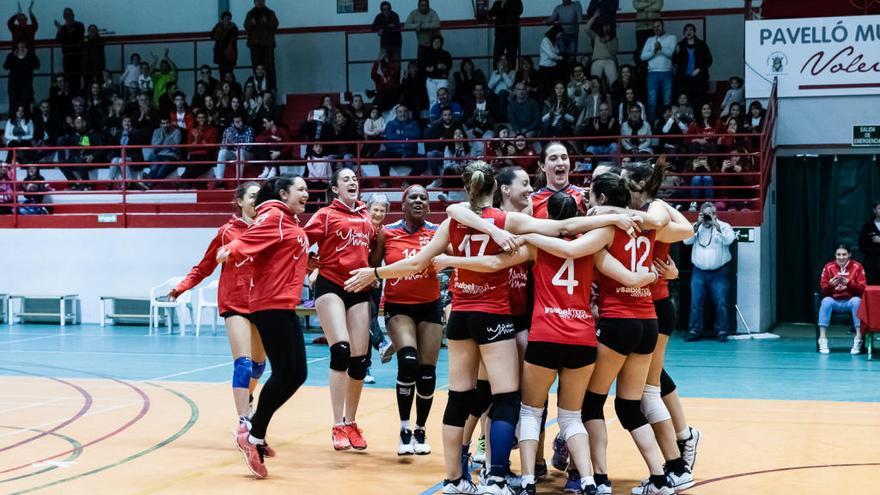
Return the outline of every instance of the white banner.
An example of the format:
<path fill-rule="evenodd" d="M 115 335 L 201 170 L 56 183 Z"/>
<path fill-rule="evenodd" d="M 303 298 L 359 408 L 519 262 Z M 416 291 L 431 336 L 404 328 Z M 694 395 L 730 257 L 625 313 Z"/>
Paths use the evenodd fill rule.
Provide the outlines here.
<path fill-rule="evenodd" d="M 795 97 L 880 94 L 880 16 L 853 16 L 849 17 L 747 21 L 745 28 L 745 85 L 747 98 L 763 98 L 769 96 L 774 78 L 778 78 L 778 97 Z"/>

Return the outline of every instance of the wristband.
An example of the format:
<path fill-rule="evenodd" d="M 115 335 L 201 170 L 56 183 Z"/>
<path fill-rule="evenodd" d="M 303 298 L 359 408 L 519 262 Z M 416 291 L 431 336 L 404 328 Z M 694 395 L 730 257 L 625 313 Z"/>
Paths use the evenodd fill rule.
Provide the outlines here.
<path fill-rule="evenodd" d="M 377 280 L 382 280 L 382 278 L 378 273 L 378 267 L 374 267 L 374 275 Z"/>

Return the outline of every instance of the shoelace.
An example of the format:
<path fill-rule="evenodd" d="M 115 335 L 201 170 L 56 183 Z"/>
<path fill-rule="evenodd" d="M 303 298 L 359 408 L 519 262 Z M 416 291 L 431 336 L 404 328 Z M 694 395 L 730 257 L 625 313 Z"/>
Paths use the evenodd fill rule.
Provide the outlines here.
<path fill-rule="evenodd" d="M 265 445 L 259 444 L 255 446 L 261 463 L 263 464 L 266 451 Z"/>

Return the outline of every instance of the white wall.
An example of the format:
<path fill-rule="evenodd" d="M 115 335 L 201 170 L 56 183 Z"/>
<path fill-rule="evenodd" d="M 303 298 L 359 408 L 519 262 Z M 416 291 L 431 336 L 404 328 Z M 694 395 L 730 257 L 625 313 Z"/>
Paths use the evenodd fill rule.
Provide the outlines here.
<path fill-rule="evenodd" d="M 785 146 L 832 144 L 851 145 L 853 125 L 872 124 L 880 124 L 877 111 L 880 106 L 880 96 L 839 96 L 779 99 L 779 117 L 777 127 L 777 143 Z"/>

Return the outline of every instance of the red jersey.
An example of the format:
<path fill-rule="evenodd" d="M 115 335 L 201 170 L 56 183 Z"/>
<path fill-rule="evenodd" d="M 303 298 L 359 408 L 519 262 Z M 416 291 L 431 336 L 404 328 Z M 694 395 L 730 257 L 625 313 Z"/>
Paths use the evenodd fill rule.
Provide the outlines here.
<path fill-rule="evenodd" d="M 537 191 L 532 193 L 531 197 L 532 203 L 532 216 L 536 218 L 548 219 L 547 202 L 552 195 L 558 191 L 545 186 Z M 586 213 L 589 199 L 588 191 L 580 187 L 569 184 L 560 191 L 570 194 L 576 201 L 578 205 L 579 212 Z"/>
<path fill-rule="evenodd" d="M 600 275 L 599 286 L 599 316 L 605 318 L 655 319 L 656 315 L 650 287 L 634 288 L 624 286 L 617 281 L 608 277 Z M 615 227 L 614 239 L 608 251 L 615 258 L 619 261 L 628 269 L 634 272 L 646 272 L 651 269 L 655 231 L 641 231 L 637 237 L 632 237 L 622 230 Z"/>
<path fill-rule="evenodd" d="M 594 264 L 592 255 L 574 259 L 560 258 L 539 250 L 532 272 L 534 276 L 534 307 L 528 341 L 549 342 L 570 345 L 583 345 L 593 347 L 597 346 L 595 326 L 591 308 L 590 297 L 594 274 Z"/>
<path fill-rule="evenodd" d="M 668 280 L 662 277 L 651 287 L 652 297 L 654 301 L 662 300 L 670 297 Z M 671 244 L 660 242 L 655 242 L 654 247 L 653 258 L 665 262 L 669 256 Z"/>
<path fill-rule="evenodd" d="M 317 211 L 309 220 L 305 227 L 305 231 L 309 240 L 318 245 L 319 274 L 339 286 L 344 286 L 352 270 L 369 266 L 369 256 L 370 246 L 375 237 L 376 232 L 368 216 L 366 205 L 359 201 L 354 208 L 350 208 L 337 198 L 331 204 Z"/>
<path fill-rule="evenodd" d="M 294 310 L 301 300 L 304 281 L 308 271 L 308 255 L 309 243 L 304 231 L 285 204 L 277 200 L 263 202 L 257 209 L 258 215 L 253 224 L 241 235 L 226 246 L 231 254 L 228 263 L 247 258 L 253 259 L 253 285 L 250 292 L 249 305 L 250 312 L 274 309 Z"/>
<path fill-rule="evenodd" d="M 219 313 L 223 314 L 230 311 L 245 314 L 249 314 L 249 296 L 253 266 L 251 258 L 247 258 L 235 263 L 224 263 L 221 267 L 217 296 Z M 217 252 L 220 248 L 238 237 L 248 228 L 249 224 L 239 217 L 234 216 L 220 228 L 208 247 L 203 258 L 175 288 L 178 293 L 182 293 L 193 288 L 213 273 L 218 263 L 216 259 Z"/>
<path fill-rule="evenodd" d="M 440 285 L 433 267 L 429 266 L 422 271 L 402 278 L 386 280 L 384 286 L 384 295 L 385 301 L 399 304 L 420 304 L 434 301 L 440 299 Z M 427 222 L 415 232 L 409 232 L 406 228 L 406 221 L 402 219 L 391 224 L 384 226 L 385 241 L 384 262 L 389 265 L 400 260 L 413 257 L 429 243 L 440 226 Z"/>
<path fill-rule="evenodd" d="M 491 273 L 480 273 L 456 268 L 454 281 L 451 285 L 453 311 L 472 311 L 505 315 L 510 315 L 509 286 L 509 274 L 507 269 Z M 489 236 L 459 223 L 451 219 L 449 225 L 450 239 L 454 256 L 478 256 L 499 254 L 503 251 Z M 495 208 L 487 207 L 482 210 L 481 215 L 487 222 L 493 222 L 498 228 L 505 228 L 506 212 Z"/>
<path fill-rule="evenodd" d="M 527 262 L 508 268 L 509 297 L 512 316 L 519 316 L 527 314 L 528 287 L 528 275 L 529 263 Z"/>

